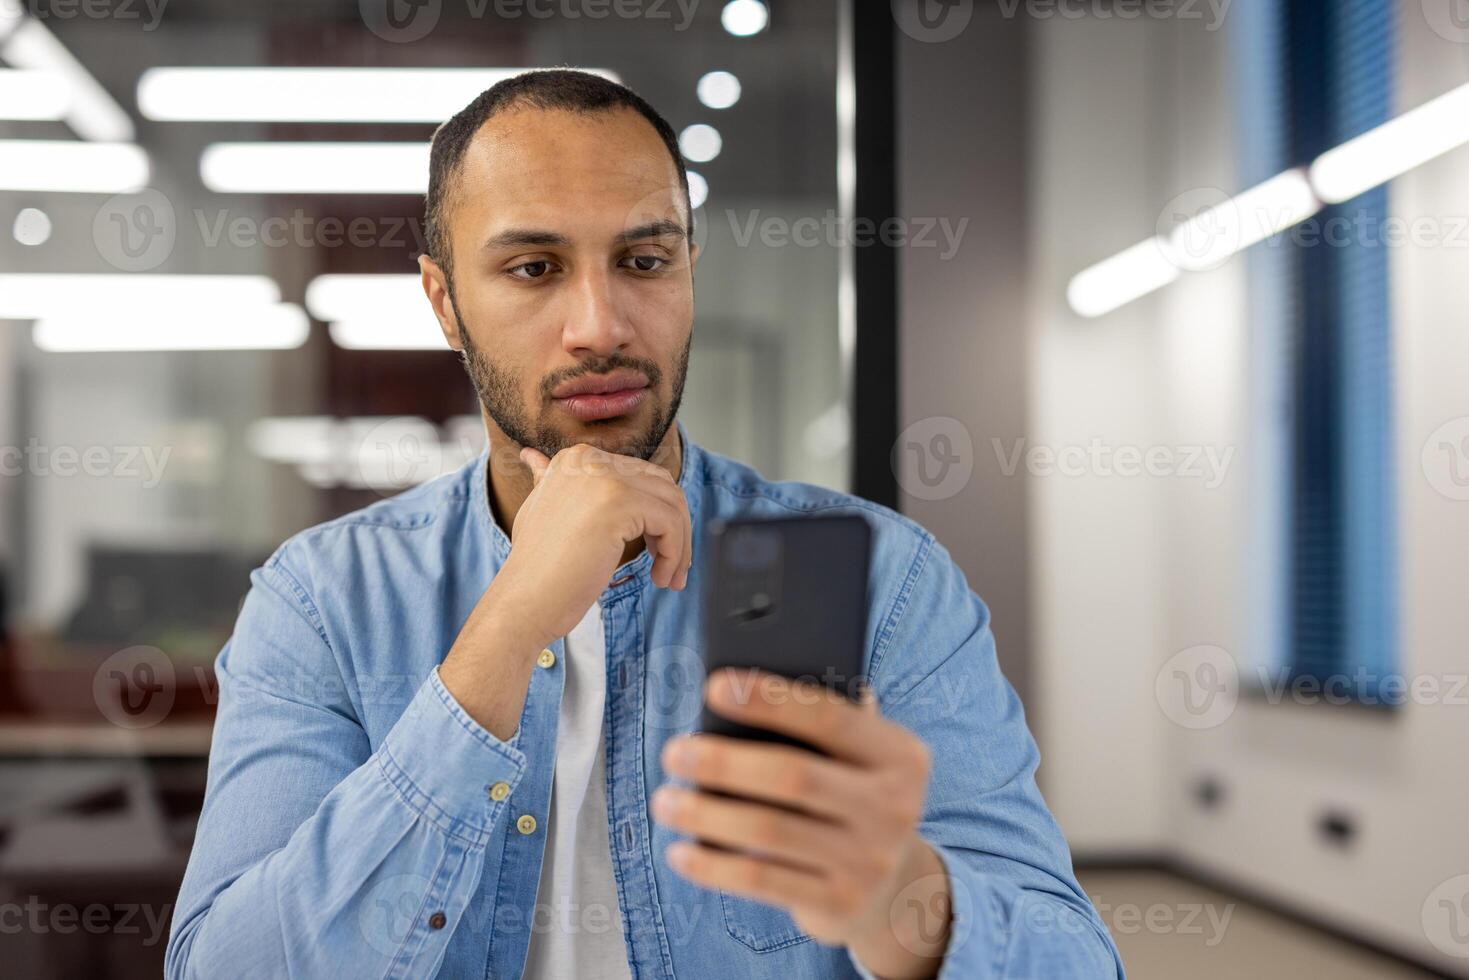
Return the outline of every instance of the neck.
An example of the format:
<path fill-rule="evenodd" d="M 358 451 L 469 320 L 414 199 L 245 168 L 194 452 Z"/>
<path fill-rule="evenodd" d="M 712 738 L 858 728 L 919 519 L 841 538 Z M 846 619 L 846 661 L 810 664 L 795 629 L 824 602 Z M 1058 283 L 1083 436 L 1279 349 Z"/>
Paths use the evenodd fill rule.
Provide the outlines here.
<path fill-rule="evenodd" d="M 523 446 L 511 439 L 486 415 L 485 423 L 490 445 L 488 473 L 489 485 L 489 499 L 493 518 L 510 538 L 516 515 L 533 488 L 531 469 L 520 461 L 519 454 Z M 664 469 L 677 481 L 682 473 L 683 449 L 677 425 L 673 424 L 669 428 L 649 462 Z M 628 543 L 622 558 L 623 563 L 634 559 L 644 549 L 644 542 L 640 539 Z"/>

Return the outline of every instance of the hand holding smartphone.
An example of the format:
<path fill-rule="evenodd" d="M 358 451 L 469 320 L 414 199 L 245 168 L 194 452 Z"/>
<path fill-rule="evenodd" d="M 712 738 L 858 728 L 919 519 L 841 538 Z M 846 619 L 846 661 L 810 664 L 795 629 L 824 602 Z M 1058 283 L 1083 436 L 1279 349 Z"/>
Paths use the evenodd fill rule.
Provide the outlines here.
<path fill-rule="evenodd" d="M 858 699 L 867 679 L 862 675 L 867 621 L 867 587 L 871 530 L 867 522 L 857 515 L 763 519 L 741 519 L 719 523 L 711 529 L 711 573 L 706 576 L 704 660 L 707 673 L 726 667 L 754 668 L 819 684 L 852 700 Z M 711 734 L 812 747 L 780 734 L 733 723 L 704 706 L 700 728 Z"/>

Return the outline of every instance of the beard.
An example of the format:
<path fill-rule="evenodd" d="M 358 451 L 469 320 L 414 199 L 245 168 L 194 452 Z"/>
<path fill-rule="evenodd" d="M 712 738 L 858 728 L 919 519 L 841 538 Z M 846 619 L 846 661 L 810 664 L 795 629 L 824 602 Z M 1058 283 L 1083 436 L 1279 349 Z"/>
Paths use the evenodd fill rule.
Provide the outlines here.
<path fill-rule="evenodd" d="M 551 459 L 561 450 L 581 442 L 590 442 L 602 450 L 647 461 L 658 451 L 678 412 L 685 384 L 692 338 L 692 330 L 675 360 L 672 372 L 672 398 L 665 404 L 660 398 L 664 371 L 649 359 L 617 354 L 583 360 L 578 365 L 544 377 L 536 387 L 541 407 L 533 417 L 524 407 L 522 378 L 494 361 L 474 344 L 461 318 L 459 328 L 463 348 L 462 361 L 484 411 L 510 440 L 521 446 L 534 448 Z M 589 428 L 605 430 L 605 438 L 588 438 L 584 433 L 566 433 L 553 418 L 552 393 L 561 382 L 588 374 L 601 374 L 620 368 L 640 371 L 648 380 L 652 417 L 630 434 L 618 431 L 633 421 L 632 415 L 581 423 Z"/>

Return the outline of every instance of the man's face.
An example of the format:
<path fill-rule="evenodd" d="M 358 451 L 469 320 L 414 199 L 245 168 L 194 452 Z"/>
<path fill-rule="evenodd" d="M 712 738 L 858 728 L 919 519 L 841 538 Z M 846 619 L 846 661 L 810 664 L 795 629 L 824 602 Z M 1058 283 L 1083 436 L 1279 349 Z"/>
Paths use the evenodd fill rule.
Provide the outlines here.
<path fill-rule="evenodd" d="M 693 317 L 692 264 L 685 201 L 673 160 L 652 126 L 633 110 L 583 113 L 526 109 L 504 111 L 486 122 L 467 149 L 449 201 L 451 275 L 445 277 L 429 259 L 422 262 L 426 287 L 451 346 L 461 350 L 485 412 L 508 438 L 549 455 L 582 441 L 611 452 L 650 459 L 674 421 L 685 380 Z"/>

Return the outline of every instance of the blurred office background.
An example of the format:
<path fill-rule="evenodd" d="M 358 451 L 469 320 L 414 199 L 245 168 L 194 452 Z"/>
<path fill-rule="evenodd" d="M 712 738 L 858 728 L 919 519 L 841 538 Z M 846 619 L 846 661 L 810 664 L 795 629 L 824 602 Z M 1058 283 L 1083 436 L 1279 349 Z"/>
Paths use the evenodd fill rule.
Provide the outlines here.
<path fill-rule="evenodd" d="M 938 534 L 992 608 L 1001 658 L 1041 743 L 1041 784 L 1134 977 L 1469 975 L 1469 663 L 1461 623 L 1469 576 L 1469 148 L 1469 10 L 1458 0 L 955 0 L 462 3 L 0 0 L 0 952 L 7 977 L 154 977 L 202 795 L 214 691 L 210 662 L 229 633 L 251 569 L 291 533 L 462 465 L 484 446 L 474 399 L 411 280 L 421 246 L 424 145 L 435 125 L 504 71 L 565 64 L 610 72 L 649 98 L 681 133 L 698 207 L 697 326 L 682 418 L 696 441 L 782 477 L 846 488 L 899 507 Z"/>

